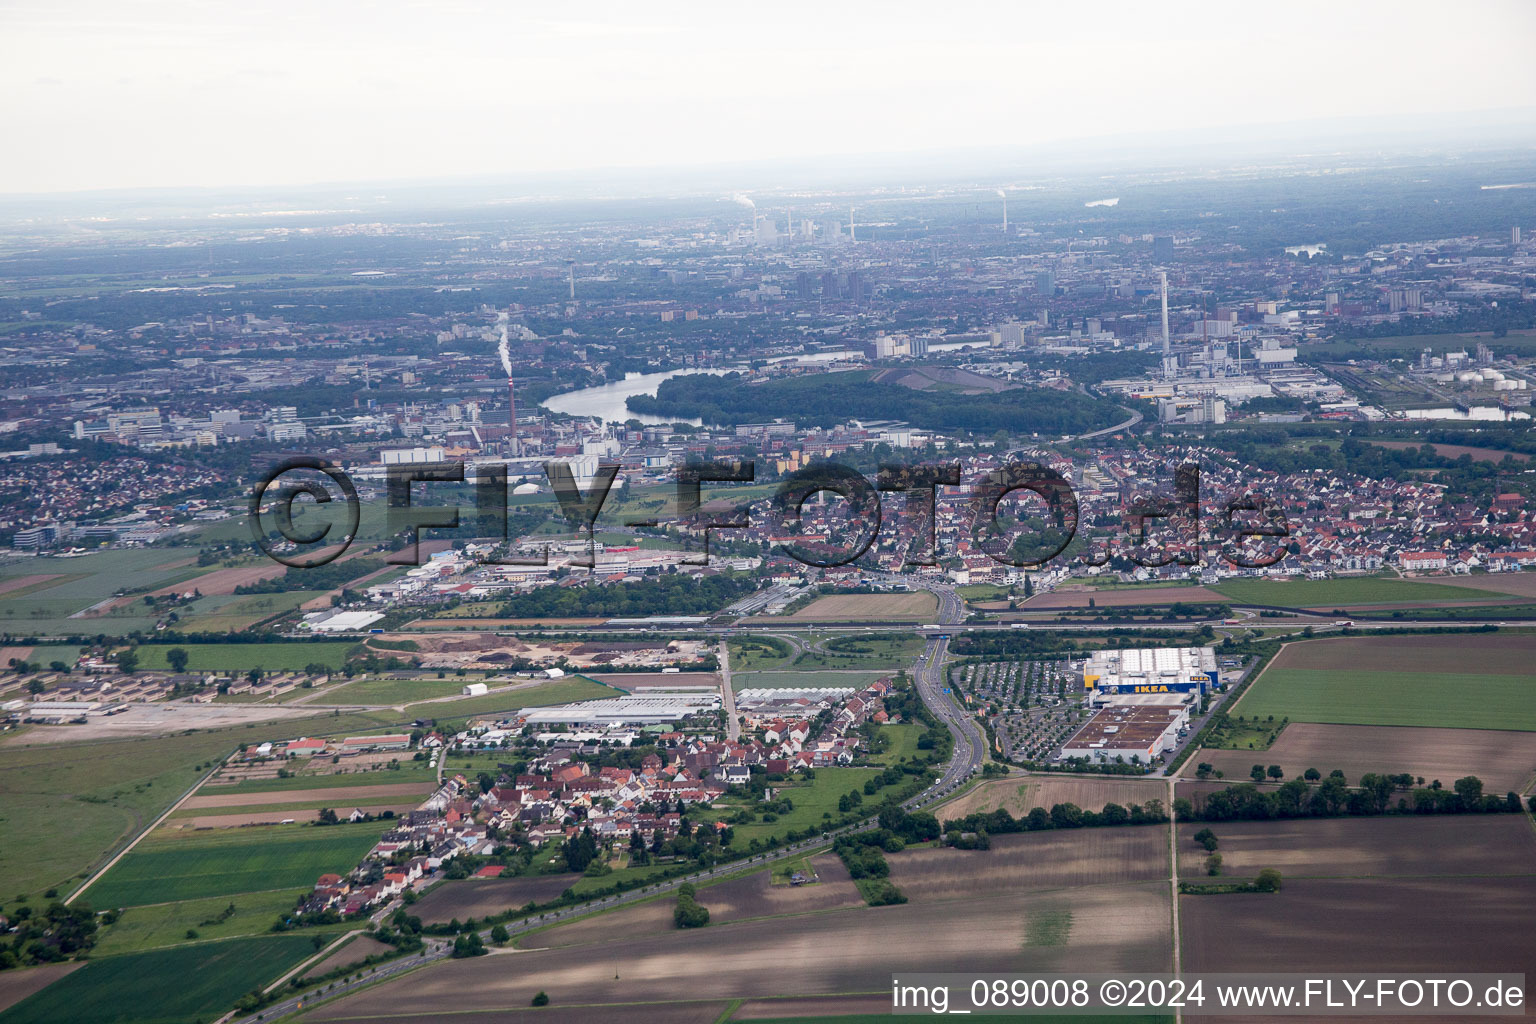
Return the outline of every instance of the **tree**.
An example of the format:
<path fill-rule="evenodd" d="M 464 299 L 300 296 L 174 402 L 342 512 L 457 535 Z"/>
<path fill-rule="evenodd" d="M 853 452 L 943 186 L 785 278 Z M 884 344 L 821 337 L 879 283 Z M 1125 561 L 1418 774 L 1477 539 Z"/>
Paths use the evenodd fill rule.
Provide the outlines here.
<path fill-rule="evenodd" d="M 1278 765 L 1270 765 L 1267 769 L 1267 774 L 1269 778 L 1278 781 L 1284 777 L 1284 772 L 1282 767 Z"/>
<path fill-rule="evenodd" d="M 28 691 L 34 695 L 40 694 L 45 691 L 45 686 L 40 680 L 34 679 L 28 682 L 27 687 Z"/>
<path fill-rule="evenodd" d="M 709 923 L 709 910 L 696 902 L 695 888 L 690 884 L 685 884 L 679 888 L 677 902 L 674 911 L 674 920 L 677 927 L 685 929 L 703 927 Z"/>
<path fill-rule="evenodd" d="M 1193 836 L 1193 840 L 1204 847 L 1208 852 L 1214 852 L 1218 847 L 1218 840 L 1213 830 L 1207 827 L 1200 830 Z"/>
<path fill-rule="evenodd" d="M 1222 854 L 1218 852 L 1211 852 L 1205 860 L 1205 865 L 1206 873 L 1211 876 L 1216 876 L 1221 873 L 1223 858 Z"/>
<path fill-rule="evenodd" d="M 1304 771 L 1304 779 L 1309 782 L 1315 782 L 1321 779 L 1321 774 L 1318 769 L 1310 767 Z"/>
<path fill-rule="evenodd" d="M 535 995 L 531 1001 L 531 1005 L 535 1007 L 541 1007 L 549 1004 L 550 999 L 546 992 L 541 990 Z"/>
<path fill-rule="evenodd" d="M 491 929 L 491 938 L 494 943 L 498 945 L 504 945 L 510 940 L 510 935 L 505 926 L 501 924 L 498 924 Z"/>
<path fill-rule="evenodd" d="M 1280 892 L 1282 877 L 1278 870 L 1271 868 L 1265 868 L 1260 871 L 1254 883 L 1256 889 L 1261 892 Z"/>
<path fill-rule="evenodd" d="M 135 649 L 130 647 L 130 648 L 118 654 L 116 661 L 117 666 L 122 672 L 130 674 L 137 670 L 139 663 L 139 657 Z"/>
<path fill-rule="evenodd" d="M 188 653 L 183 647 L 171 647 L 166 653 L 166 658 L 173 671 L 178 674 L 185 673 L 188 661 Z"/>
<path fill-rule="evenodd" d="M 1254 764 L 1251 769 L 1250 774 L 1251 778 L 1256 782 L 1261 782 L 1265 779 L 1266 771 L 1265 766 L 1258 764 Z"/>

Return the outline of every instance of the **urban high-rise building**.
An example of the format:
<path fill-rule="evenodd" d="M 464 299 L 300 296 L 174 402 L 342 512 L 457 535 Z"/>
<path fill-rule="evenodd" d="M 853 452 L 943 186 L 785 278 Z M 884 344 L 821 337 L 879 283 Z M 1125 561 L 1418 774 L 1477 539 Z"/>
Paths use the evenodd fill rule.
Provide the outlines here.
<path fill-rule="evenodd" d="M 1174 255 L 1174 240 L 1172 236 L 1154 236 L 1153 243 L 1153 260 L 1159 262 L 1168 262 L 1172 260 Z"/>

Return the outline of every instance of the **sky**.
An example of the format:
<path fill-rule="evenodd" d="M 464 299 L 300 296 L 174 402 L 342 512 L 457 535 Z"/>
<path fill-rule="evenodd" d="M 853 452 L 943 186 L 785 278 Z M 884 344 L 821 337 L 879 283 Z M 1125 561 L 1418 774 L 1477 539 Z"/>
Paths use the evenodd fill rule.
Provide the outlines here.
<path fill-rule="evenodd" d="M 1239 3 L 846 2 L 540 4 L 418 0 L 224 2 L 220 0 L 0 0 L 1 194 L 149 187 L 255 186 L 540 174 L 561 170 L 703 165 L 830 155 L 1020 146 L 1165 128 L 1177 133 L 1320 118 L 1446 113 L 1529 106 L 1536 95 L 1536 4 L 1521 0 Z"/>

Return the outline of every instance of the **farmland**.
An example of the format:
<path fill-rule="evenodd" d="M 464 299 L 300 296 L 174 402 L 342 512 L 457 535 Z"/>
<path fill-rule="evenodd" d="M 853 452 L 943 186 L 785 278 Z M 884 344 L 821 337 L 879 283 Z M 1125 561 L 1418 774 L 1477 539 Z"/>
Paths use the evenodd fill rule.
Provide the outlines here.
<path fill-rule="evenodd" d="M 1536 641 L 1525 635 L 1479 634 L 1335 639 L 1287 645 L 1242 697 L 1232 712 L 1254 718 L 1342 724 L 1536 730 L 1536 700 L 1532 699 L 1529 669 Z"/>
<path fill-rule="evenodd" d="M 1281 963 L 1290 971 L 1453 972 L 1458 971 L 1525 972 L 1536 957 L 1536 932 L 1529 927 L 1529 907 L 1536 903 L 1536 877 L 1446 878 L 1287 879 L 1280 895 L 1254 894 L 1180 898 L 1185 971 L 1266 971 Z"/>
<path fill-rule="evenodd" d="M 104 956 L 188 943 L 186 933 L 190 928 L 197 933 L 197 942 L 266 933 L 281 914 L 292 909 L 303 890 L 296 888 L 131 907 L 126 908 L 117 922 L 105 930 L 92 955 Z M 227 917 L 223 916 L 230 904 L 237 909 Z"/>
<path fill-rule="evenodd" d="M 216 1019 L 244 993 L 273 979 L 314 951 L 309 936 L 292 934 L 206 943 L 90 960 L 84 967 L 11 1008 L 4 1016 L 5 1024 L 117 1024 L 128 1019 L 138 1024 L 189 1024 Z"/>
<path fill-rule="evenodd" d="M 864 902 L 842 862 L 830 853 L 810 858 L 813 870 L 822 881 L 798 887 L 771 884 L 771 871 L 765 870 L 735 878 L 700 889 L 698 900 L 709 909 L 711 925 L 769 917 L 796 916 L 860 907 Z M 672 899 L 663 898 L 541 930 L 519 941 L 518 946 L 528 948 L 575 946 L 602 941 L 614 934 L 639 935 L 675 933 Z"/>
<path fill-rule="evenodd" d="M 768 997 L 783 994 L 785 973 L 791 971 L 798 994 L 884 991 L 888 987 L 892 963 L 919 963 L 933 971 L 1070 971 L 1089 961 L 1102 970 L 1167 970 L 1170 964 L 1169 911 L 1166 883 L 1094 887 L 1065 894 L 976 893 L 967 899 L 917 905 L 832 910 L 795 917 L 791 928 L 781 917 L 765 917 L 670 934 L 665 943 L 638 943 L 611 929 L 598 941 L 581 946 L 533 950 L 477 962 L 453 961 L 315 1008 L 309 1021 L 433 1014 L 447 1004 L 462 1010 L 526 1007 L 536 991 L 547 991 L 553 1005 L 630 1003 L 675 1000 L 680 992 L 699 1000 Z M 1056 922 L 1070 908 L 1071 922 L 1051 935 L 1057 944 L 1030 944 L 1030 921 L 1043 917 Z"/>
<path fill-rule="evenodd" d="M 1386 577 L 1363 577 L 1279 582 L 1271 580 L 1230 580 L 1211 588 L 1226 598 L 1237 603 L 1305 608 L 1346 609 L 1355 605 L 1373 605 L 1427 601 L 1450 603 L 1475 599 L 1467 590 L 1438 583 L 1422 582 Z"/>
<path fill-rule="evenodd" d="M 914 593 L 834 594 L 820 597 L 788 617 L 797 621 L 868 621 L 879 622 L 910 621 L 919 622 L 932 621 L 938 601 L 932 594 L 918 592 Z"/>
<path fill-rule="evenodd" d="M 26 744 L 27 734 L 0 749 L 0 814 L 6 839 L 0 843 L 0 873 L 11 891 L 39 892 L 51 886 L 62 886 L 103 858 L 110 849 L 159 815 L 198 778 L 197 766 L 228 754 L 247 734 L 242 730 L 185 734 L 147 739 L 110 740 L 65 746 L 44 743 Z"/>
<path fill-rule="evenodd" d="M 41 633 L 114 633 L 153 628 L 156 616 L 135 599 L 106 607 L 125 584 L 150 588 L 175 584 L 193 579 L 205 571 L 195 567 L 195 557 L 184 550 L 150 549 L 121 549 L 70 557 L 40 557 L 0 567 L 0 585 L 23 576 L 31 580 L 0 595 L 0 618 L 7 630 Z"/>
<path fill-rule="evenodd" d="M 1287 779 L 1300 776 L 1308 767 L 1326 773 L 1338 768 L 1353 782 L 1366 772 L 1391 773 L 1405 772 L 1430 780 L 1439 779 L 1446 784 L 1469 773 L 1479 776 L 1491 792 L 1522 791 L 1536 773 L 1536 732 L 1414 727 L 1350 726 L 1291 722 L 1268 750 L 1257 751 L 1205 749 L 1185 763 L 1181 774 L 1191 776 L 1199 762 L 1210 763 L 1231 781 L 1245 781 L 1254 762 L 1281 765 Z"/>
<path fill-rule="evenodd" d="M 478 879 L 444 882 L 421 898 L 411 910 L 426 923 L 441 923 L 456 918 L 485 917 L 523 906 L 530 902 L 542 903 L 555 899 L 581 876 L 573 874 L 561 874 L 534 877 L 486 880 Z"/>
<path fill-rule="evenodd" d="M 327 642 L 198 644 L 148 644 L 137 647 L 141 668 L 153 671 L 168 671 L 171 667 L 166 658 L 167 651 L 178 646 L 188 653 L 188 671 L 243 673 L 257 666 L 267 672 L 301 671 L 310 663 L 323 664 L 336 671 L 341 668 L 348 654 L 356 645 L 351 642 Z"/>
<path fill-rule="evenodd" d="M 328 826 L 275 826 L 182 836 L 153 833 L 86 891 L 86 898 L 97 907 L 123 907 L 281 889 L 308 888 L 322 872 L 348 872 L 377 839 L 383 828 L 376 824 Z"/>
<path fill-rule="evenodd" d="M 912 902 L 971 899 L 979 891 L 1009 892 L 1143 882 L 1168 877 L 1167 827 L 1156 825 L 1000 835 L 992 838 L 990 850 L 970 851 L 948 848 L 908 850 L 888 856 L 890 879 Z"/>
<path fill-rule="evenodd" d="M 1279 821 L 1232 821 L 1211 825 L 1219 840 L 1225 874 L 1250 878 L 1265 866 L 1281 870 L 1288 885 L 1293 878 L 1468 876 L 1523 876 L 1536 874 L 1536 835 L 1522 815 L 1475 815 L 1471 816 L 1302 819 Z M 1191 838 L 1203 825 L 1183 822 L 1179 830 L 1180 874 L 1200 875 L 1207 851 Z"/>

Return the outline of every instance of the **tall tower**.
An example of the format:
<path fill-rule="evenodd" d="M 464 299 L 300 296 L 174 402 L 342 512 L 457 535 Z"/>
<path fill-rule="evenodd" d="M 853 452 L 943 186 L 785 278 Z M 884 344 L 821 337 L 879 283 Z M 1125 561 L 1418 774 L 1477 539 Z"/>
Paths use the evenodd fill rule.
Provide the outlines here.
<path fill-rule="evenodd" d="M 1162 271 L 1160 276 L 1161 319 L 1162 337 L 1162 361 L 1163 375 L 1165 379 L 1171 379 L 1175 374 L 1173 369 L 1174 365 L 1170 350 L 1166 272 Z"/>
<path fill-rule="evenodd" d="M 572 260 L 568 265 L 569 299 L 574 300 L 576 296 L 575 291 L 574 263 Z"/>
<path fill-rule="evenodd" d="M 517 433 L 515 391 L 513 379 L 509 376 L 508 380 L 510 445 L 510 455 L 517 458 L 520 454 L 520 447 Z"/>
<path fill-rule="evenodd" d="M 1008 231 L 1007 198 L 1006 193 L 999 190 L 999 194 L 1002 199 L 1002 229 L 1005 236 Z"/>
<path fill-rule="evenodd" d="M 854 208 L 850 205 L 849 227 L 850 239 L 850 244 L 856 241 L 854 218 Z"/>

